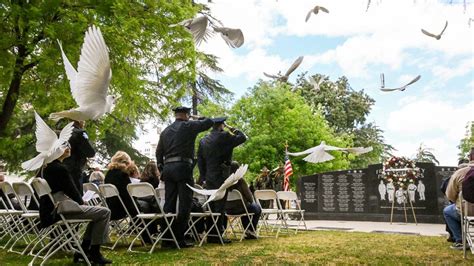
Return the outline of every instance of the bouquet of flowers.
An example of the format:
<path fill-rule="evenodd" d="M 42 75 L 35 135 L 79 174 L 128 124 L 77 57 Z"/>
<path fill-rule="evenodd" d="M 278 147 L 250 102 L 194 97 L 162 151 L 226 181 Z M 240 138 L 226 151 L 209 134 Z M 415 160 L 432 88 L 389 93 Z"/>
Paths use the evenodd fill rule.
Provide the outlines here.
<path fill-rule="evenodd" d="M 407 158 L 403 157 L 392 157 L 386 161 L 383 165 L 382 179 L 384 180 L 384 183 L 388 183 L 392 182 L 395 187 L 398 188 L 406 189 L 410 183 L 415 183 L 415 181 L 420 175 L 420 169 L 415 166 L 415 162 Z"/>

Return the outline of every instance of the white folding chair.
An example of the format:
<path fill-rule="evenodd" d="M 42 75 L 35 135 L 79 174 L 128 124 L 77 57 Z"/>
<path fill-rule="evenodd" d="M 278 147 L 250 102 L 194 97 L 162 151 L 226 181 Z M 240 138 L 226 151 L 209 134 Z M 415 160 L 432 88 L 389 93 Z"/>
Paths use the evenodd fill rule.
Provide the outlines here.
<path fill-rule="evenodd" d="M 290 219 L 289 215 L 297 215 L 297 217 L 299 217 L 298 221 L 299 221 L 295 231 L 296 235 L 302 222 L 306 231 L 307 227 L 305 222 L 304 217 L 305 210 L 302 210 L 299 203 L 298 198 L 296 193 L 292 191 L 280 191 L 276 193 L 278 198 L 277 203 L 282 213 L 282 217 L 285 221 L 285 224 L 288 225 L 287 221 Z M 290 202 L 289 206 L 292 206 L 292 202 L 294 204 L 295 208 L 296 209 L 284 209 L 281 205 L 281 201 Z"/>
<path fill-rule="evenodd" d="M 61 214 L 57 214 L 61 220 L 47 227 L 40 230 L 40 236 L 38 240 L 31 250 L 29 254 L 34 256 L 28 265 L 34 265 L 35 260 L 38 258 L 42 258 L 42 262 L 41 265 L 45 264 L 47 260 L 57 252 L 65 249 L 74 251 L 80 253 L 87 264 L 91 266 L 91 264 L 80 244 L 81 227 L 93 221 L 89 219 L 67 219 Z M 34 178 L 31 184 L 40 199 L 43 196 L 50 199 L 53 204 L 57 204 L 51 193 L 51 189 L 46 180 L 39 178 Z M 50 234 L 54 234 L 55 238 L 50 238 L 49 242 L 45 245 L 35 254 L 34 253 L 36 247 L 39 243 L 43 243 L 44 240 L 50 237 Z M 46 253 L 42 256 L 40 255 L 46 251 Z"/>
<path fill-rule="evenodd" d="M 150 255 L 153 252 L 155 247 L 160 240 L 164 240 L 173 241 L 178 248 L 180 247 L 171 227 L 172 224 L 177 215 L 173 213 L 164 213 L 163 209 L 158 205 L 160 212 L 152 213 L 145 213 L 140 210 L 136 203 L 134 199 L 133 203 L 138 213 L 136 217 L 140 220 L 140 224 L 143 228 L 139 233 L 133 240 L 128 249 L 128 251 L 132 251 L 133 244 L 145 231 L 149 234 L 154 243 L 149 251 Z M 133 199 L 138 198 L 137 199 L 153 196 L 158 203 L 159 199 L 152 185 L 148 183 L 133 183 L 127 185 L 127 189 L 131 198 Z M 161 228 L 160 232 L 156 238 L 150 235 L 147 228 L 149 225 L 162 217 L 166 225 L 166 228 Z M 168 231 L 170 231 L 172 238 L 163 238 L 164 234 Z"/>
<path fill-rule="evenodd" d="M 111 247 L 107 246 L 106 247 L 113 250 L 121 240 L 124 244 L 124 238 L 137 234 L 140 230 L 138 226 L 138 220 L 133 218 L 129 212 L 126 206 L 120 196 L 118 189 L 112 184 L 100 184 L 99 187 L 99 193 L 103 199 L 103 203 L 106 207 L 110 209 L 110 208 L 107 204 L 107 199 L 117 197 L 122 207 L 125 211 L 126 215 L 125 217 L 117 220 L 111 220 L 110 223 L 111 230 L 109 230 L 110 234 L 116 233 L 117 239 Z"/>
<path fill-rule="evenodd" d="M 238 201 L 242 204 L 243 208 L 243 212 L 239 214 L 232 214 L 226 213 L 226 215 L 229 220 L 228 227 L 231 233 L 235 237 L 237 237 L 236 226 L 242 229 L 241 235 L 239 241 L 242 241 L 246 233 L 250 228 L 253 232 L 257 232 L 252 223 L 252 219 L 255 214 L 253 213 L 249 213 L 247 209 L 246 205 L 241 194 L 238 190 L 233 190 L 228 192 L 227 198 L 227 202 Z M 242 217 L 246 217 L 249 221 L 248 225 L 245 228 L 241 220 Z"/>
<path fill-rule="evenodd" d="M 276 192 L 273 190 L 257 190 L 254 192 L 254 196 L 257 203 L 261 208 L 262 211 L 259 225 L 257 235 L 261 236 L 260 234 L 263 228 L 267 233 L 272 232 L 276 229 L 276 233 L 275 237 L 278 238 L 281 228 L 285 226 L 281 211 L 278 207 L 277 201 L 278 199 Z M 262 201 L 270 201 L 272 205 L 277 207 L 269 208 L 262 208 Z M 275 219 L 272 225 L 269 223 L 271 216 L 275 216 Z"/>
<path fill-rule="evenodd" d="M 94 206 L 102 206 L 106 205 L 102 203 L 103 199 L 102 198 L 101 193 L 97 185 L 93 183 L 84 183 L 83 186 L 83 192 L 86 193 L 87 191 L 91 191 L 95 193 L 92 199 L 86 202 L 87 205 Z"/>
<path fill-rule="evenodd" d="M 191 234 L 195 241 L 199 242 L 199 246 L 202 246 L 207 236 L 210 236 L 210 232 L 213 228 L 217 228 L 217 224 L 218 218 L 221 214 L 212 212 L 209 205 L 205 206 L 204 204 L 207 199 L 206 195 L 200 194 L 193 190 L 193 198 L 196 198 L 203 208 L 204 212 L 190 212 L 190 218 L 188 224 L 188 228 L 184 235 Z M 206 219 L 211 219 L 213 225 L 205 230 L 202 236 L 199 233 L 196 227 L 199 222 Z M 222 245 L 223 243 L 222 236 L 218 230 L 218 235 L 214 235 L 220 238 Z M 203 188 L 195 183 L 194 188 L 202 189 Z"/>
<path fill-rule="evenodd" d="M 5 237 L 9 238 L 7 242 L 2 246 L 0 248 L 5 249 L 9 247 L 17 238 L 20 235 L 24 233 L 25 229 L 23 225 L 24 218 L 22 217 L 23 211 L 15 210 L 14 206 L 10 198 L 10 195 L 15 195 L 12 185 L 8 182 L 0 182 L 0 188 L 5 196 L 5 200 L 1 198 L 2 203 L 5 208 L 0 210 L 0 217 L 2 221 L 2 225 L 5 231 L 0 239 L 1 241 Z"/>
<path fill-rule="evenodd" d="M 461 223 L 462 233 L 463 253 L 463 257 L 467 259 L 467 249 L 470 249 L 471 253 L 474 254 L 473 239 L 474 241 L 474 204 L 468 202 L 462 198 L 462 192 L 460 192 L 459 196 L 462 200 L 461 207 Z"/>
<path fill-rule="evenodd" d="M 23 212 L 22 217 L 24 221 L 24 230 L 22 234 L 17 237 L 15 241 L 10 247 L 9 251 L 17 253 L 24 255 L 26 254 L 29 246 L 36 240 L 39 235 L 38 227 L 40 223 L 39 210 L 30 210 L 27 208 L 33 204 L 39 208 L 39 202 L 36 197 L 32 188 L 28 183 L 24 182 L 16 182 L 12 184 L 12 186 L 15 193 L 15 196 Z M 14 246 L 22 239 L 26 246 L 21 252 L 14 250 Z M 34 238 L 30 237 L 32 234 Z"/>
<path fill-rule="evenodd" d="M 222 236 L 218 227 L 218 218 L 222 215 L 219 213 L 213 212 L 210 206 L 210 204 L 206 204 L 208 197 L 207 195 L 198 193 L 197 191 L 193 190 L 193 197 L 197 198 L 199 202 L 203 204 L 204 213 L 191 213 L 191 217 L 199 217 L 204 216 L 212 221 L 212 225 L 208 228 L 206 228 L 205 232 L 201 238 L 199 246 L 201 246 L 207 238 L 208 236 L 217 237 L 222 245 L 224 245 L 224 242 Z M 195 224 L 191 225 L 188 230 L 186 233 L 193 228 Z M 211 232 L 214 228 L 217 234 L 211 234 Z M 188 183 L 188 187 L 191 188 L 191 187 Z M 214 200 L 219 200 L 218 198 Z M 198 188 L 201 189 L 203 188 Z"/>

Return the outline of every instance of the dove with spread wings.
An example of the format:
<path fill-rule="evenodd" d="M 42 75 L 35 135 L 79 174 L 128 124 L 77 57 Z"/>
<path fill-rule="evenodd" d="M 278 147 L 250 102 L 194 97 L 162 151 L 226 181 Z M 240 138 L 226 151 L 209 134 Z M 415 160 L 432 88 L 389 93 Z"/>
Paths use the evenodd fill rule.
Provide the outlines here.
<path fill-rule="evenodd" d="M 63 50 L 61 43 L 58 40 L 65 68 L 67 78 L 68 78 L 72 95 L 74 99 L 79 107 L 69 110 L 50 114 L 50 119 L 54 120 L 58 120 L 62 118 L 67 118 L 78 121 L 92 120 L 96 120 L 102 117 L 103 115 L 112 111 L 116 100 L 115 96 L 108 95 L 108 90 L 112 74 L 110 65 L 108 49 L 106 45 L 100 29 L 94 26 L 90 26 L 85 34 L 84 43 L 82 47 L 77 70 L 71 64 Z"/>
<path fill-rule="evenodd" d="M 421 29 L 422 33 L 430 37 L 432 37 L 436 39 L 436 40 L 440 40 L 448 25 L 448 20 L 447 22 L 446 20 L 445 25 L 443 29 L 440 34 L 435 35 L 437 34 L 433 34 L 423 29 Z"/>
<path fill-rule="evenodd" d="M 312 14 L 317 15 L 319 12 L 320 11 L 327 13 L 329 13 L 329 10 L 327 8 L 320 6 L 316 6 L 310 10 L 307 14 L 306 19 L 305 17 L 305 22 L 307 22 L 310 18 Z"/>
<path fill-rule="evenodd" d="M 264 72 L 264 75 L 270 78 L 275 79 L 282 82 L 287 82 L 291 73 L 293 73 L 299 66 L 302 62 L 304 57 L 303 56 L 299 56 L 301 57 L 298 57 L 287 71 L 283 76 L 279 74 L 278 75 L 274 75 L 268 74 Z"/>
<path fill-rule="evenodd" d="M 72 134 L 73 130 L 73 121 L 65 126 L 60 133 L 59 138 L 56 134 L 44 121 L 35 111 L 36 128 L 35 132 L 36 138 L 36 151 L 40 153 L 34 158 L 24 162 L 21 164 L 22 168 L 26 170 L 31 171 L 35 170 L 55 160 L 60 157 L 69 146 L 68 141 Z"/>
<path fill-rule="evenodd" d="M 198 189 L 193 187 L 188 184 L 186 185 L 195 192 L 201 195 L 206 195 L 210 197 L 207 200 L 203 205 L 204 206 L 210 202 L 222 199 L 225 195 L 227 189 L 238 182 L 245 174 L 247 172 L 248 166 L 247 164 L 240 166 L 234 173 L 230 175 L 218 189 L 209 190 L 203 189 Z"/>
<path fill-rule="evenodd" d="M 409 82 L 403 86 L 398 88 L 385 88 L 385 83 L 384 74 L 381 74 L 381 86 L 380 90 L 386 92 L 397 91 L 395 90 L 403 91 L 410 85 L 418 81 L 421 77 L 421 75 L 419 75 Z"/>
<path fill-rule="evenodd" d="M 318 163 L 327 161 L 335 159 L 334 157 L 326 151 L 340 151 L 345 152 L 352 153 L 356 155 L 360 155 L 372 151 L 373 147 L 363 147 L 345 148 L 341 148 L 333 146 L 326 145 L 325 141 L 321 141 L 320 145 L 314 147 L 301 152 L 296 152 L 292 153 L 288 152 L 288 155 L 295 156 L 308 155 L 302 160 L 313 163 Z"/>
<path fill-rule="evenodd" d="M 220 33 L 221 36 L 228 45 L 232 48 L 238 48 L 242 46 L 244 42 L 244 35 L 240 29 L 236 29 L 225 27 L 220 27 L 215 24 L 208 16 L 205 15 L 193 18 L 184 20 L 176 24 L 169 25 L 170 27 L 183 26 L 193 37 L 194 41 L 196 45 L 200 45 L 203 41 L 206 42 L 209 38 L 213 36 L 214 32 Z"/>

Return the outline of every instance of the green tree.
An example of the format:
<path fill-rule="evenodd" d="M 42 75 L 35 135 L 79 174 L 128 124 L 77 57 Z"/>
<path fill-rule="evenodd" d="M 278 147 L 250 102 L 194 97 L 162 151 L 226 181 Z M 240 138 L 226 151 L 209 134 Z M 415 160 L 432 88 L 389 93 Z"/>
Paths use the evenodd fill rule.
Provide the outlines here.
<path fill-rule="evenodd" d="M 417 150 L 414 160 L 414 161 L 419 162 L 428 162 L 435 163 L 439 165 L 439 162 L 433 153 L 432 154 L 433 149 L 427 147 L 421 143 Z"/>
<path fill-rule="evenodd" d="M 334 82 L 330 81 L 328 76 L 317 74 L 311 76 L 319 85 L 319 89 L 314 87 L 313 84 L 306 79 L 305 73 L 298 78 L 296 86 L 293 90 L 301 94 L 307 103 L 311 106 L 312 110 L 321 112 L 324 117 L 337 134 L 346 134 L 351 136 L 355 146 L 373 147 L 373 151 L 363 156 L 351 160 L 351 168 L 363 168 L 370 164 L 379 163 L 383 159 L 384 154 L 389 153 L 393 150 L 392 146 L 384 143 L 383 132 L 375 123 L 367 123 L 367 117 L 375 101 L 367 94 L 363 90 L 357 91 L 351 88 L 347 78 L 343 76 Z"/>
<path fill-rule="evenodd" d="M 460 150 L 458 155 L 460 159 L 464 159 L 468 158 L 468 155 L 470 151 L 474 146 L 474 123 L 471 121 L 467 123 L 465 137 L 461 140 L 459 146 L 458 144 L 458 149 Z"/>
<path fill-rule="evenodd" d="M 320 144 L 322 140 L 326 141 L 329 145 L 342 146 L 352 145 L 351 141 L 343 135 L 336 135 L 320 113 L 312 111 L 309 105 L 307 105 L 302 97 L 292 92 L 288 84 L 279 82 L 275 83 L 260 82 L 235 103 L 228 113 L 230 124 L 242 129 L 249 138 L 243 145 L 234 150 L 234 158 L 240 162 L 249 164 L 250 171 L 256 175 L 264 165 L 270 168 L 275 167 L 284 160 L 285 150 L 285 143 L 288 142 L 290 151 L 300 151 Z M 291 157 L 295 174 L 292 180 L 296 180 L 296 177 L 336 169 L 343 169 L 348 167 L 350 158 L 340 153 L 334 153 L 335 159 L 326 163 L 313 164 L 303 161 L 301 157 Z"/>
<path fill-rule="evenodd" d="M 171 29 L 167 26 L 193 16 L 202 7 L 185 0 L 153 0 L 137 1 L 115 0 L 91 1 L 36 1 L 15 0 L 0 3 L 1 32 L 0 47 L 0 159 L 6 162 L 9 169 L 18 169 L 19 164 L 35 154 L 33 130 L 34 126 L 33 107 L 42 117 L 46 117 L 52 112 L 73 108 L 75 104 L 70 94 L 69 88 L 56 39 L 61 41 L 66 52 L 73 65 L 77 64 L 85 31 L 89 25 L 94 24 L 100 28 L 109 47 L 113 76 L 111 82 L 111 93 L 122 96 L 113 113 L 100 120 L 89 123 L 87 129 L 92 140 L 105 147 L 103 155 L 112 154 L 118 149 L 128 149 L 135 136 L 135 130 L 144 121 L 151 118 L 163 118 L 168 114 L 170 105 L 174 105 L 185 93 L 188 85 L 196 79 L 195 65 L 190 58 L 196 58 L 196 53 L 191 36 L 183 30 Z M 115 139 L 123 140 L 120 145 L 105 145 Z M 154 75 L 156 82 L 145 81 Z"/>

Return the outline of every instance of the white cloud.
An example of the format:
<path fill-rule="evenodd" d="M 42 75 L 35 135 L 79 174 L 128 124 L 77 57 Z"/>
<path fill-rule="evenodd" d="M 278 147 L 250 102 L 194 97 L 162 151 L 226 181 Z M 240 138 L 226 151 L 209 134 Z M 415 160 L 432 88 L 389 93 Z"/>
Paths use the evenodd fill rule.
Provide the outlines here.
<path fill-rule="evenodd" d="M 403 156 L 412 155 L 421 142 L 428 147 L 435 149 L 434 153 L 443 164 L 453 164 L 457 159 L 457 150 L 456 146 L 464 136 L 465 130 L 465 126 L 468 121 L 474 120 L 474 100 L 466 105 L 459 105 L 431 97 L 428 97 L 413 101 L 408 101 L 404 97 L 399 102 L 407 102 L 404 106 L 389 114 L 387 120 L 387 129 L 385 132 L 388 136 L 387 141 L 396 147 Z"/>
<path fill-rule="evenodd" d="M 466 75 L 467 73 L 471 73 L 471 77 L 472 76 L 474 67 L 473 60 L 472 56 L 470 59 L 466 59 L 459 62 L 459 63 L 456 67 L 438 66 L 433 66 L 432 71 L 434 76 L 438 79 L 444 80 L 444 81 L 452 79 L 452 78 Z"/>

